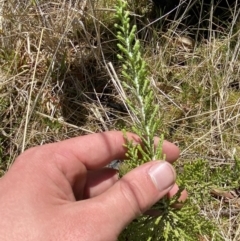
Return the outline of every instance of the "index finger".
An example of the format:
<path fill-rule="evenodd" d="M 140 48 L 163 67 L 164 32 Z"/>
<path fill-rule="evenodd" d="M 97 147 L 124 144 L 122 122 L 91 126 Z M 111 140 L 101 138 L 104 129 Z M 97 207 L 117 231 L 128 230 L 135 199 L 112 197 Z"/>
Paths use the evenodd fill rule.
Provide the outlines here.
<path fill-rule="evenodd" d="M 109 164 L 112 160 L 119 159 L 124 159 L 126 152 L 126 148 L 124 147 L 125 139 L 123 133 L 120 131 L 110 131 L 108 132 L 98 133 L 74 138 L 56 143 L 41 146 L 41 153 L 39 149 L 38 153 L 48 157 L 48 160 L 52 158 L 55 161 L 68 164 L 67 166 L 71 165 L 75 166 L 74 162 L 75 163 L 82 162 L 88 170 L 92 170 L 101 168 Z M 179 149 L 173 144 L 164 140 L 163 145 L 163 152 L 166 156 L 167 161 L 172 162 L 178 158 L 179 154 Z M 141 143 L 140 138 L 136 135 L 131 133 L 127 133 L 127 138 L 137 143 Z"/>

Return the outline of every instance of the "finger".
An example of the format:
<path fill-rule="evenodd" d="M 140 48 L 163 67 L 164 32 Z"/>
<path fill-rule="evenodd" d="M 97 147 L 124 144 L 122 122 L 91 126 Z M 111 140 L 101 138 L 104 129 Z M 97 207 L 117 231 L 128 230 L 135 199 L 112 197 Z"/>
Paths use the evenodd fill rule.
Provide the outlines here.
<path fill-rule="evenodd" d="M 177 160 L 180 154 L 180 151 L 178 147 L 174 144 L 170 142 L 166 141 L 164 141 L 163 144 L 163 150 L 162 150 L 164 155 L 166 156 L 166 161 L 170 162 L 171 163 L 172 163 Z M 154 145 L 157 146 L 160 140 L 160 138 L 159 137 L 155 137 L 154 140 Z"/>
<path fill-rule="evenodd" d="M 188 196 L 188 194 L 186 190 L 183 190 L 181 193 L 179 198 L 177 202 L 172 205 L 175 209 L 181 209 L 183 207 L 184 203 L 186 200 Z M 162 214 L 162 210 L 152 209 L 148 209 L 144 214 L 151 216 L 156 216 L 156 217 Z M 167 196 L 168 198 L 172 198 L 179 190 L 179 188 L 177 184 L 175 183 L 171 189 L 167 194 Z"/>
<path fill-rule="evenodd" d="M 88 172 L 87 177 L 86 184 L 84 190 L 83 197 L 79 196 L 80 197 L 76 196 L 77 200 L 83 199 L 92 198 L 99 195 L 103 193 L 117 182 L 119 177 L 118 172 L 117 170 L 109 168 L 104 168 L 102 169 L 91 171 Z"/>
<path fill-rule="evenodd" d="M 105 166 L 110 162 L 115 159 L 124 159 L 126 151 L 126 149 L 123 145 L 125 144 L 125 139 L 121 131 L 110 131 L 108 132 L 98 133 L 74 138 L 56 143 L 49 144 L 34 148 L 31 149 L 27 152 L 34 152 L 38 147 L 37 155 L 48 156 L 48 160 L 53 157 L 55 161 L 59 157 L 66 161 L 72 160 L 72 163 L 81 161 L 89 170 L 97 169 L 101 168 Z M 179 149 L 173 144 L 167 141 L 163 141 L 163 153 L 167 155 L 167 160 L 171 162 L 177 159 L 179 155 Z M 127 133 L 127 138 L 137 143 L 141 143 L 140 138 L 136 135 L 131 133 Z M 159 139 L 160 138 L 155 138 L 156 145 Z"/>
<path fill-rule="evenodd" d="M 139 215 L 143 213 L 161 198 L 167 194 L 174 184 L 176 176 L 174 169 L 168 162 L 153 161 L 138 167 L 127 174 L 103 194 L 92 200 L 97 203 L 102 203 L 99 207 L 100 212 L 104 213 L 107 215 L 106 225 L 111 225 L 105 229 L 111 228 L 115 232 L 120 233 L 123 228 L 130 222 Z"/>
<path fill-rule="evenodd" d="M 175 184 L 172 188 L 167 195 L 170 199 L 171 198 L 179 191 L 179 188 L 177 184 Z M 188 196 L 188 194 L 186 190 L 184 189 L 181 193 L 181 194 L 178 200 L 179 202 L 183 202 L 186 201 L 186 200 Z"/>
<path fill-rule="evenodd" d="M 119 131 L 112 131 L 101 133 L 88 135 L 74 138 L 64 141 L 50 144 L 39 147 L 32 148 L 22 154 L 19 159 L 25 160 L 30 158 L 33 160 L 39 160 L 43 166 L 47 169 L 49 165 L 55 164 L 58 168 L 66 177 L 72 186 L 78 179 L 79 175 L 78 170 L 84 164 L 87 170 L 93 170 L 102 168 L 115 159 L 124 159 L 126 150 L 124 146 L 125 140 L 123 133 Z M 164 140 L 163 147 L 163 153 L 167 155 L 167 160 L 172 161 L 177 158 L 179 154 L 179 149 L 174 145 Z M 137 143 L 141 143 L 140 138 L 136 135 L 131 133 L 127 133 L 127 138 Z"/>
<path fill-rule="evenodd" d="M 186 200 L 188 196 L 188 194 L 186 190 L 184 188 L 183 192 L 182 190 L 179 198 L 177 202 L 173 204 L 173 207 L 177 209 L 181 209 L 183 207 L 184 203 Z M 174 196 L 179 190 L 179 188 L 177 184 L 175 184 L 172 188 L 167 195 L 170 198 Z"/>
<path fill-rule="evenodd" d="M 70 168 L 75 168 L 75 164 L 79 162 L 85 165 L 88 170 L 92 170 L 101 168 L 105 166 L 110 162 L 115 159 L 123 159 L 126 153 L 126 149 L 123 145 L 125 142 L 125 140 L 122 132 L 118 131 L 110 131 L 108 132 L 98 133 L 89 135 L 72 138 L 67 140 L 56 143 L 49 144 L 32 148 L 31 148 L 20 155 L 22 160 L 24 156 L 33 156 L 37 157 L 36 160 L 40 159 L 41 160 L 51 160 L 60 164 L 64 164 L 66 161 L 68 165 L 63 167 Z M 128 133 L 127 137 L 137 143 L 140 143 L 140 138 L 134 134 Z"/>

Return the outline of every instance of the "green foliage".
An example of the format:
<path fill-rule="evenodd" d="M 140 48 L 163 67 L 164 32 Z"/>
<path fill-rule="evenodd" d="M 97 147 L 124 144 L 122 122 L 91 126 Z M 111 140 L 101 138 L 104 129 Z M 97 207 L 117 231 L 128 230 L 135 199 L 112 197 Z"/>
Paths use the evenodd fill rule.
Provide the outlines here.
<path fill-rule="evenodd" d="M 151 160 L 156 160 L 163 159 L 162 148 L 162 141 L 160 141 L 157 147 L 154 147 L 154 136 L 161 124 L 157 116 L 159 109 L 158 105 L 154 104 L 154 94 L 152 90 L 150 80 L 148 79 L 149 73 L 147 65 L 141 55 L 141 46 L 139 40 L 135 38 L 136 30 L 136 26 L 131 27 L 129 13 L 127 10 L 127 2 L 118 0 L 116 11 L 117 24 L 114 25 L 118 30 L 117 34 L 119 53 L 118 57 L 122 64 L 123 85 L 129 96 L 126 101 L 131 114 L 135 120 L 132 130 L 142 139 L 142 145 L 137 145 L 126 138 L 127 156 L 128 159 L 120 169 L 123 174 L 136 167 Z M 215 225 L 209 220 L 200 214 L 200 206 L 195 204 L 191 198 L 184 204 L 182 208 L 177 207 L 179 197 L 183 188 L 181 188 L 173 198 L 165 198 L 157 203 L 153 208 L 154 214 L 149 216 L 144 215 L 130 224 L 120 236 L 118 240 L 146 240 L 150 241 L 165 240 L 197 240 L 204 235 L 215 240 L 221 240 L 221 238 L 215 237 L 216 233 Z M 179 184 L 193 187 L 194 183 L 204 179 L 208 170 L 205 162 L 196 162 L 195 165 L 190 165 L 185 167 L 182 175 L 180 174 Z M 209 191 L 209 188 L 212 184 L 210 179 L 202 182 L 199 186 L 199 195 L 196 200 L 201 202 Z M 194 172 L 194 178 L 190 175 Z"/>
<path fill-rule="evenodd" d="M 62 127 L 61 122 L 60 124 L 58 120 L 51 120 L 48 118 L 44 118 L 43 120 L 44 124 L 50 128 L 50 129 L 54 131 L 57 131 Z"/>
<path fill-rule="evenodd" d="M 191 163 L 185 164 L 183 168 L 183 172 L 178 174 L 178 183 L 184 186 L 188 191 L 190 199 L 198 200 L 200 205 L 204 205 L 204 202 L 209 201 L 211 198 L 210 194 L 210 190 L 215 188 L 219 188 L 222 190 L 231 190 L 239 187 L 240 179 L 240 159 L 235 156 L 235 163 L 232 165 L 227 165 L 219 166 L 215 168 L 211 168 L 209 162 L 204 160 L 197 160 Z"/>
<path fill-rule="evenodd" d="M 162 159 L 161 142 L 159 144 L 158 148 L 154 148 L 154 136 L 159 127 L 161 121 L 156 118 L 159 110 L 158 105 L 153 105 L 154 99 L 154 94 L 152 90 L 150 81 L 148 78 L 148 69 L 146 64 L 141 55 L 141 48 L 139 40 L 135 39 L 136 26 L 130 27 L 130 21 L 129 12 L 125 10 L 128 4 L 124 1 L 118 1 L 116 12 L 116 17 L 120 22 L 119 24 L 115 24 L 115 26 L 118 30 L 117 34 L 118 44 L 121 53 L 117 56 L 122 62 L 122 68 L 123 66 L 122 74 L 124 78 L 123 84 L 126 90 L 131 93 L 131 99 L 126 100 L 131 113 L 135 117 L 136 121 L 132 129 L 132 131 L 139 135 L 142 141 L 142 146 L 134 144 L 128 141 L 127 145 L 128 147 L 128 151 L 127 155 L 129 159 L 129 164 L 133 168 L 150 160 L 155 160 Z M 141 152 L 141 158 L 138 158 Z M 141 147 L 144 146 L 144 149 Z"/>
<path fill-rule="evenodd" d="M 205 235 L 213 237 L 212 233 L 215 228 L 214 224 L 203 217 L 199 215 L 199 210 L 196 206 L 188 205 L 189 201 L 182 208 L 177 210 L 169 205 L 166 206 L 163 213 L 156 217 L 144 216 L 137 220 L 133 221 L 133 223 L 126 228 L 125 232 L 121 235 L 120 240 L 126 240 L 137 241 L 141 240 L 156 241 L 163 241 L 167 240 L 174 241 L 187 241 L 185 240 L 194 241 L 199 240 L 201 235 Z M 216 234 L 214 240 L 221 240 Z M 171 202 L 169 198 L 166 202 Z"/>
<path fill-rule="evenodd" d="M 167 241 L 165 240 L 174 241 L 192 241 L 201 240 L 200 238 L 204 236 L 211 240 L 217 241 L 224 240 L 220 234 L 215 220 L 208 219 L 206 216 L 200 215 L 201 209 L 206 208 L 208 203 L 212 202 L 217 206 L 218 202 L 211 195 L 211 190 L 217 189 L 220 190 L 231 190 L 235 188 L 239 188 L 240 178 L 239 174 L 240 170 L 240 159 L 235 156 L 235 163 L 232 165 L 227 165 L 211 168 L 209 162 L 204 160 L 195 160 L 194 162 L 185 164 L 181 171 L 178 170 L 178 184 L 184 186 L 188 191 L 189 195 L 188 199 L 180 209 L 179 206 L 181 204 L 178 200 L 181 191 L 171 199 L 167 197 L 162 200 L 152 207 L 151 212 L 155 211 L 156 215 L 144 215 L 138 219 L 133 221 L 124 231 L 119 238 L 120 241 L 130 240 Z"/>

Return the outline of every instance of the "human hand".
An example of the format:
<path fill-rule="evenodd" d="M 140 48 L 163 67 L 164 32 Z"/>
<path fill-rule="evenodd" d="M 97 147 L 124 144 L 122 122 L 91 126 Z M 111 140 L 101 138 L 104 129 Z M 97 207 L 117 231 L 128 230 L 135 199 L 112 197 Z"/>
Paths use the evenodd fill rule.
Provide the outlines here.
<path fill-rule="evenodd" d="M 111 241 L 115 240 L 126 225 L 149 208 L 166 194 L 171 196 L 176 192 L 175 177 L 175 172 L 169 163 L 175 161 L 179 155 L 179 151 L 176 146 L 166 141 L 163 144 L 163 151 L 166 155 L 168 162 L 154 161 L 149 162 L 131 171 L 119 180 L 116 170 L 104 167 L 115 159 L 123 159 L 127 150 L 123 147 L 124 139 L 122 132 L 114 131 L 89 135 L 75 138 L 60 142 L 32 148 L 26 151 L 18 157 L 8 172 L 0 181 L 0 210 L 1 214 L 0 225 L 0 241 L 43 240 L 73 241 L 78 240 Z M 128 134 L 128 137 L 137 142 L 141 142 L 136 135 Z"/>

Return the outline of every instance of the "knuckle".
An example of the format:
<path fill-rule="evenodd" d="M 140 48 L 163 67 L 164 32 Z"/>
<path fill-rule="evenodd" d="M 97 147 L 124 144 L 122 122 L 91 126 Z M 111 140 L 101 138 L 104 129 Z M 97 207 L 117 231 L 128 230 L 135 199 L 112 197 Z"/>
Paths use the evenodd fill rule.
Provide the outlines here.
<path fill-rule="evenodd" d="M 21 164 L 26 162 L 29 158 L 30 157 L 32 157 L 36 152 L 37 147 L 32 147 L 28 149 L 19 155 L 15 160 L 15 162 Z"/>

